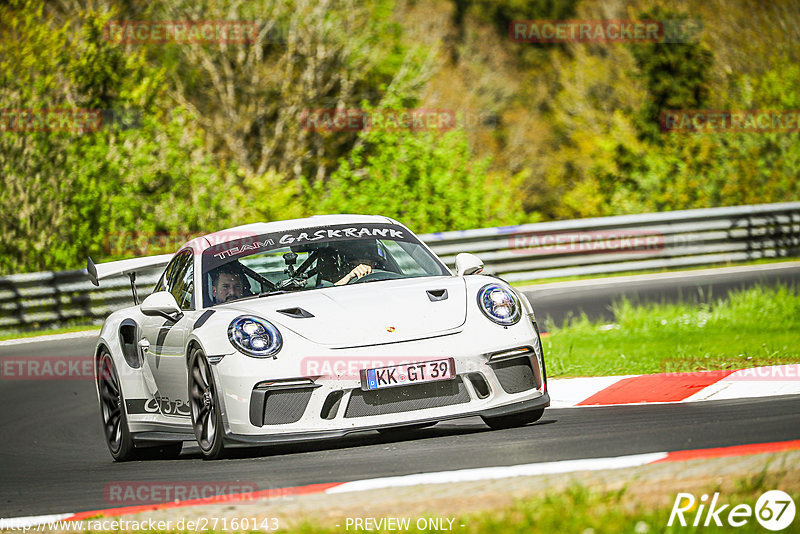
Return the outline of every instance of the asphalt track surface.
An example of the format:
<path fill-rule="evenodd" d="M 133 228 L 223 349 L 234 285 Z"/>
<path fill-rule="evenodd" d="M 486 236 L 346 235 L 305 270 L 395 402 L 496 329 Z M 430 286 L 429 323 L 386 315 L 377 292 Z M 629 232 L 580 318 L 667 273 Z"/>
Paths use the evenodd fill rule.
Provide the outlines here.
<path fill-rule="evenodd" d="M 32 381 L 0 380 L 0 428 L 3 432 L 0 453 L 0 518 L 112 508 L 117 504 L 106 500 L 104 490 L 108 484 L 123 482 L 185 483 L 190 482 L 247 482 L 266 489 L 436 471 L 725 446 L 797 439 L 800 426 L 799 396 L 667 405 L 548 409 L 538 424 L 502 431 L 490 431 L 479 418 L 467 418 L 409 432 L 397 437 L 365 432 L 334 441 L 233 451 L 232 458 L 213 462 L 202 461 L 195 445 L 186 444 L 180 459 L 114 463 L 105 447 L 92 380 L 48 380 Z M 94 342 L 91 337 L 62 341 L 31 342 L 0 347 L 0 357 L 77 356 L 91 354 Z M 734 275 L 702 279 L 720 297 L 724 288 L 737 288 L 751 281 L 797 283 L 800 268 L 780 270 L 780 276 L 762 271 L 757 277 Z M 603 311 L 614 295 L 612 289 L 586 286 L 583 299 L 570 293 L 573 313 L 579 308 Z M 623 285 L 626 292 L 635 291 L 640 298 L 656 300 L 669 299 L 670 284 L 651 282 L 642 286 Z M 537 311 L 547 313 L 549 299 L 560 305 L 566 297 L 537 292 Z M 681 292 L 699 291 L 684 284 Z"/>

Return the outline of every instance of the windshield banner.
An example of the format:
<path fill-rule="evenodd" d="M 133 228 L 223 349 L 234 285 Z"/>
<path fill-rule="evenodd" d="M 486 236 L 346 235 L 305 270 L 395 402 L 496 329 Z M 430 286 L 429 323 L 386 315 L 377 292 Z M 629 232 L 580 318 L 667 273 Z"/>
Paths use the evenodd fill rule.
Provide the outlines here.
<path fill-rule="evenodd" d="M 236 259 L 285 247 L 301 247 L 305 245 L 359 239 L 384 239 L 416 243 L 420 243 L 408 230 L 395 224 L 385 223 L 375 224 L 347 224 L 297 229 L 241 238 L 211 246 L 203 252 L 203 271 L 206 272 Z"/>

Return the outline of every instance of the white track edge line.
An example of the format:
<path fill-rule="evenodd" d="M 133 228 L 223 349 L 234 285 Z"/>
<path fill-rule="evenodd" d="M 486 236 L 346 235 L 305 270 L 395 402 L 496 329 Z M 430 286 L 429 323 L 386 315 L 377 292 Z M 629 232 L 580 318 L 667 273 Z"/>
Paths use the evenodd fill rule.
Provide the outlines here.
<path fill-rule="evenodd" d="M 386 477 L 349 482 L 327 489 L 326 494 L 343 493 L 429 484 L 439 484 L 488 480 L 517 477 L 567 473 L 578 471 L 592 471 L 642 466 L 667 457 L 667 452 L 659 452 L 625 456 L 589 459 L 570 460 L 517 465 L 467 469 L 391 477 Z"/>
<path fill-rule="evenodd" d="M 0 518 L 0 530 L 9 530 L 24 529 L 40 525 L 64 520 L 65 519 L 74 515 L 73 513 L 64 513 L 60 514 L 54 514 L 35 516 L 30 516 L 14 518 Z"/>

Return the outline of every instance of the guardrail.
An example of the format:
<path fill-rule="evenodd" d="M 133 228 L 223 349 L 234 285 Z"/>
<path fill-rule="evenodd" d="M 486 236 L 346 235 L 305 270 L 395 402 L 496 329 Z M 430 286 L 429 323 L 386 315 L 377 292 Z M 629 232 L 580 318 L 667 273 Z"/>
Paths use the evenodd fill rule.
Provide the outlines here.
<path fill-rule="evenodd" d="M 91 284 L 84 270 L 72 270 L 57 272 L 40 272 L 0 277 L 0 331 L 31 329 L 64 325 L 74 323 L 100 322 L 106 316 L 113 311 L 132 304 L 130 282 L 127 277 L 117 277 L 104 280 L 99 288 Z M 144 276 L 137 276 L 136 285 L 140 295 L 150 294 L 161 273 L 155 272 Z"/>
<path fill-rule="evenodd" d="M 490 271 L 511 282 L 556 277 L 693 266 L 795 256 L 800 255 L 800 202 L 714 208 L 548 222 L 514 226 L 439 233 L 420 236 L 445 262 L 451 265 L 457 252 L 471 252 L 480 256 Z"/>
<path fill-rule="evenodd" d="M 479 255 L 486 265 L 486 271 L 500 276 L 509 281 L 521 281 L 555 277 L 706 265 L 769 258 L 800 256 L 800 202 L 717 208 L 572 220 L 429 234 L 420 236 L 451 268 L 457 252 L 469 252 Z M 109 313 L 131 303 L 129 280 L 124 277 L 105 280 L 99 288 L 92 285 L 83 270 L 23 274 L 0 277 L 0 330 L 17 330 L 67 324 L 71 321 L 99 321 Z M 152 291 L 160 272 L 137 276 L 137 287 L 142 296 Z"/>

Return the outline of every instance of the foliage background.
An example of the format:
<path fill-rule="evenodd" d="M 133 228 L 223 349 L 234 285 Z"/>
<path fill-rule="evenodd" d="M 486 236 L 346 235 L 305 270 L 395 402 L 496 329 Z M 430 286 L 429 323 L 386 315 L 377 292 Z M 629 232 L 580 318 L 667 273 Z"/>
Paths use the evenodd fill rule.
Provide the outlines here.
<path fill-rule="evenodd" d="M 0 273 L 82 267 L 88 254 L 98 261 L 171 250 L 185 237 L 233 225 L 333 212 L 380 213 L 399 218 L 420 233 L 548 220 L 800 199 L 800 145 L 797 134 L 664 134 L 657 127 L 662 108 L 800 109 L 800 2 L 785 0 L 596 0 L 402 0 L 242 1 L 13 0 L 0 5 L 0 109 L 86 108 L 107 110 L 103 129 L 92 133 L 0 131 Z M 679 44 L 520 44 L 508 40 L 508 23 L 517 19 L 611 19 L 647 17 L 700 22 L 695 38 Z M 110 20 L 216 20 L 221 19 L 256 21 L 260 36 L 253 44 L 123 45 L 109 41 L 102 30 Z M 417 108 L 455 110 L 459 127 L 448 132 L 374 130 L 358 132 L 311 131 L 301 126 L 302 111 L 323 108 L 390 110 Z"/>

